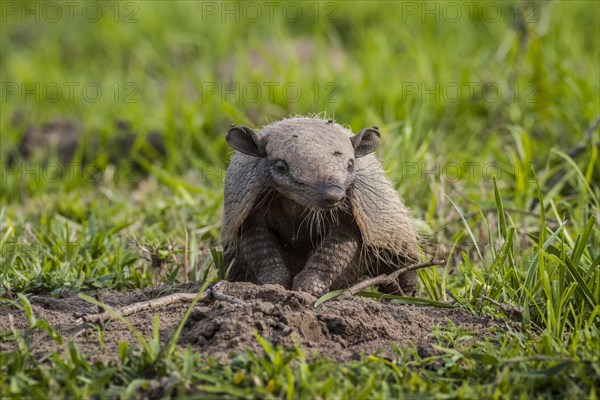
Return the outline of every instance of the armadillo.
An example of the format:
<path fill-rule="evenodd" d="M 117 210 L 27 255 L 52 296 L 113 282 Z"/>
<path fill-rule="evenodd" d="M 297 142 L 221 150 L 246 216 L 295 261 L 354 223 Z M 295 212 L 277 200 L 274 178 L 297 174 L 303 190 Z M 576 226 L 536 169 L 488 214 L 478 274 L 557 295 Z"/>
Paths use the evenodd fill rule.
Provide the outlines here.
<path fill-rule="evenodd" d="M 329 291 L 348 287 L 365 277 L 388 273 L 419 259 L 419 239 L 410 213 L 386 176 L 379 161 L 373 154 L 379 145 L 380 133 L 377 127 L 366 128 L 355 134 L 334 121 L 307 117 L 294 117 L 269 124 L 257 132 L 248 127 L 232 125 L 225 138 L 235 151 L 227 171 L 224 189 L 224 207 L 221 236 L 225 264 L 231 266 L 229 280 L 247 281 L 259 284 L 278 284 L 288 289 L 303 291 L 318 296 Z M 400 275 L 397 284 L 378 288 L 387 293 L 415 294 L 417 281 L 416 270 Z"/>

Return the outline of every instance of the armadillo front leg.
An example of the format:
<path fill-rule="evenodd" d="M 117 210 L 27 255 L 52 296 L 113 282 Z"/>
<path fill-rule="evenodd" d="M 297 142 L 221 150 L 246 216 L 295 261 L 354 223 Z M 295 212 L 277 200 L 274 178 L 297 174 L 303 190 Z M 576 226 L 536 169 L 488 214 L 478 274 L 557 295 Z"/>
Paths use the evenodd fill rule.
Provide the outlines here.
<path fill-rule="evenodd" d="M 329 235 L 320 246 L 316 249 L 307 262 L 303 270 L 294 277 L 292 288 L 293 290 L 304 291 L 319 296 L 327 292 L 336 278 L 342 274 L 346 273 L 346 269 L 351 268 L 351 262 L 359 248 L 359 241 L 355 232 L 341 231 L 337 231 Z"/>
<path fill-rule="evenodd" d="M 254 269 L 257 284 L 279 284 L 288 289 L 291 287 L 292 279 L 289 271 L 284 262 L 278 240 L 272 232 L 264 225 L 259 225 L 248 231 L 243 233 L 240 245 L 241 254 L 243 254 L 244 260 L 248 267 Z"/>

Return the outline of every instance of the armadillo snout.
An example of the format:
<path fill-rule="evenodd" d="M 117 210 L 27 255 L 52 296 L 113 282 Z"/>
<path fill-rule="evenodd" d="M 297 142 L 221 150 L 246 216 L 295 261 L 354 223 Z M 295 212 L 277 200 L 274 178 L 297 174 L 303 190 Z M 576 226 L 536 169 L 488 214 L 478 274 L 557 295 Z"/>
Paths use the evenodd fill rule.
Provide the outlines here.
<path fill-rule="evenodd" d="M 336 206 L 344 199 L 346 194 L 344 189 L 338 186 L 334 185 L 329 185 L 323 189 L 322 196 L 322 202 L 324 207 L 328 208 L 332 208 Z"/>

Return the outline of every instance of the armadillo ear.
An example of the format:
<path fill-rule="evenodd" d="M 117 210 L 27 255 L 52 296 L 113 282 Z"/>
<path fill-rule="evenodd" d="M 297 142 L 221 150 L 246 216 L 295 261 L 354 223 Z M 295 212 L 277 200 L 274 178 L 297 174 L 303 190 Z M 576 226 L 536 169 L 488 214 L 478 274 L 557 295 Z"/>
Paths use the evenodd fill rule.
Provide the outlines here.
<path fill-rule="evenodd" d="M 264 146 L 261 142 L 260 138 L 251 128 L 244 126 L 238 126 L 232 125 L 226 135 L 226 139 L 231 147 L 240 152 L 251 156 L 260 157 L 264 157 L 265 153 Z"/>
<path fill-rule="evenodd" d="M 379 144 L 380 139 L 380 135 L 376 127 L 371 128 L 366 128 L 362 130 L 357 134 L 351 137 L 350 139 L 355 150 L 355 157 L 358 158 L 362 157 L 375 151 Z"/>

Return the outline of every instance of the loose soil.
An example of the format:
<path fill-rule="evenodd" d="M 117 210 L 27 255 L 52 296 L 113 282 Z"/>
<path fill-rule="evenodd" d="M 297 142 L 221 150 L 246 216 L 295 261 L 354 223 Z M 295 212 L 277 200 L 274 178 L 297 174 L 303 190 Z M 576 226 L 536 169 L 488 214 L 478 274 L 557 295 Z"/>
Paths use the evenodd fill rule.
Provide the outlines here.
<path fill-rule="evenodd" d="M 477 337 L 493 335 L 494 329 L 507 329 L 506 323 L 474 315 L 465 309 L 457 308 L 452 309 L 393 304 L 358 297 L 329 301 L 315 308 L 313 297 L 301 292 L 288 291 L 277 285 L 258 286 L 250 283 L 236 282 L 224 282 L 219 291 L 242 300 L 243 304 L 212 300 L 198 303 L 184 327 L 178 345 L 189 346 L 206 355 L 227 360 L 249 349 L 262 351 L 255 334 L 259 334 L 276 344 L 291 347 L 298 342 L 309 354 L 317 354 L 339 360 L 356 359 L 365 354 L 391 355 L 394 343 L 401 347 L 415 346 L 422 355 L 434 354 L 433 346 L 437 341 L 431 334 L 434 327 L 455 324 Z M 78 325 L 75 320 L 83 314 L 98 313 L 97 307 L 81 299 L 75 293 L 66 293 L 57 298 L 32 294 L 29 298 L 36 318 L 45 320 L 67 339 L 74 340 L 83 351 L 95 359 L 116 360 L 119 341 L 123 341 L 134 345 L 138 343 L 134 334 L 119 322 L 113 321 L 104 327 L 104 344 L 100 347 L 98 329 L 86 329 L 75 336 Z M 4 339 L 11 325 L 33 341 L 32 350 L 40 357 L 46 356 L 59 346 L 46 335 L 29 329 L 26 317 L 22 311 L 12 306 L 1 306 L 0 314 L 0 352 L 16 348 L 16 341 Z M 154 313 L 159 313 L 160 341 L 165 344 L 176 329 L 190 303 L 182 302 L 128 316 L 127 320 L 145 337 L 152 337 Z M 195 283 L 125 293 L 119 292 L 102 293 L 101 301 L 115 308 L 177 292 L 194 292 L 199 288 Z"/>

